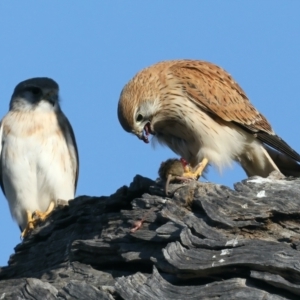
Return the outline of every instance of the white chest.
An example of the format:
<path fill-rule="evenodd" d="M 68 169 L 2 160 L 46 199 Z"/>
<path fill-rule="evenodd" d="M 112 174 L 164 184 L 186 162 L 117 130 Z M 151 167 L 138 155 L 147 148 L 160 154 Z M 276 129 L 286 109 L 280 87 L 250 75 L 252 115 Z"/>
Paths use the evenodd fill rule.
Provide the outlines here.
<path fill-rule="evenodd" d="M 37 210 L 45 211 L 51 200 L 55 200 L 59 199 L 68 200 L 74 198 L 74 188 L 75 176 L 69 150 L 68 145 L 58 123 L 55 113 L 26 113 L 26 114 L 10 112 L 6 115 L 2 121 L 2 144 L 1 159 L 2 177 L 5 193 L 9 203 L 12 214 L 19 224 L 24 224 L 24 211 L 28 210 L 32 211 Z"/>

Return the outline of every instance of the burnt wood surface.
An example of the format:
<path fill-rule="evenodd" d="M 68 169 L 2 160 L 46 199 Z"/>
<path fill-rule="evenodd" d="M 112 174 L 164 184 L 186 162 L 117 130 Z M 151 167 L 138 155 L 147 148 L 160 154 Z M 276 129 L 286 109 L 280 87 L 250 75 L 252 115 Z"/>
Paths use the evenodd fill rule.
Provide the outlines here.
<path fill-rule="evenodd" d="M 164 197 L 164 183 L 148 179 L 137 175 L 129 187 L 125 186 L 109 197 L 95 197 L 81 196 L 69 202 L 69 206 L 58 207 L 47 220 L 35 229 L 23 242 L 16 246 L 14 254 L 10 258 L 7 266 L 0 268 L 0 299 L 186 299 L 300 299 L 300 179 L 284 178 L 275 173 L 268 178 L 253 177 L 235 184 L 234 190 L 224 186 L 210 183 L 194 182 L 170 185 L 171 196 Z"/>

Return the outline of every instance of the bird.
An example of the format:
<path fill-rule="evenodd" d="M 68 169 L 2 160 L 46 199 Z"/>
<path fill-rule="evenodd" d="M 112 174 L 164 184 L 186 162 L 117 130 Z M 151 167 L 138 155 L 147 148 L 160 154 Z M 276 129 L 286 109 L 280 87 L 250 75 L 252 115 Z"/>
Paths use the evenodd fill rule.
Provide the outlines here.
<path fill-rule="evenodd" d="M 227 71 L 212 63 L 199 60 L 182 59 L 158 62 L 138 72 L 124 87 L 121 92 L 117 108 L 118 120 L 124 130 L 135 135 L 145 143 L 149 143 L 149 135 L 153 136 L 152 141 L 167 146 L 174 152 L 187 161 L 196 177 L 200 177 L 207 165 L 213 165 L 221 172 L 226 167 L 231 166 L 234 161 L 240 164 L 248 177 L 255 176 L 267 177 L 272 171 L 278 171 L 287 176 L 300 176 L 300 155 L 275 133 L 267 119 L 253 106 L 243 90 Z"/>
<path fill-rule="evenodd" d="M 2 119 L 0 125 L 0 184 L 9 206 L 12 217 L 17 223 L 22 233 L 20 237 L 25 238 L 37 225 L 41 221 L 45 220 L 60 201 L 64 203 L 74 198 L 77 185 L 79 170 L 79 160 L 77 146 L 73 129 L 69 121 L 61 109 L 59 95 L 59 86 L 53 79 L 45 77 L 36 77 L 20 82 L 15 88 L 11 97 L 8 113 Z"/>

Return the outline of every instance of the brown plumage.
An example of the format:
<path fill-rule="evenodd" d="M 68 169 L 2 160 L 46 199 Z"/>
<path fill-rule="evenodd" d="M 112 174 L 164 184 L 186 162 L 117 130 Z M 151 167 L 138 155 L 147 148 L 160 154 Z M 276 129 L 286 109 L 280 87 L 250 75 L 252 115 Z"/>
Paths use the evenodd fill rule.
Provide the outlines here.
<path fill-rule="evenodd" d="M 126 84 L 121 94 L 118 107 L 118 114 L 119 120 L 124 130 L 133 133 L 146 142 L 148 142 L 148 135 L 152 133 L 157 141 L 168 146 L 176 153 L 183 157 L 193 168 L 205 159 L 205 164 L 201 170 L 209 163 L 216 165 L 219 169 L 236 161 L 241 164 L 248 176 L 259 175 L 264 177 L 268 176 L 271 171 L 280 169 L 285 175 L 300 175 L 300 169 L 299 165 L 300 155 L 279 137 L 274 132 L 271 126 L 263 115 L 259 113 L 251 103 L 242 89 L 227 72 L 215 65 L 204 61 L 186 60 L 175 60 L 157 63 L 141 71 L 131 80 Z M 283 162 L 288 161 L 288 166 Z"/>

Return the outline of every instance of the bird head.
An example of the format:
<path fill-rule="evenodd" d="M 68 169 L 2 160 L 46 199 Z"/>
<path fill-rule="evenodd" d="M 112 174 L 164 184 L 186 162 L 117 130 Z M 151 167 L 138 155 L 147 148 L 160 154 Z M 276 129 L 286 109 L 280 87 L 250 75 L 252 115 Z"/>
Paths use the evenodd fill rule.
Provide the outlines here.
<path fill-rule="evenodd" d="M 33 78 L 20 82 L 15 88 L 11 98 L 10 105 L 10 110 L 32 110 L 36 109 L 47 110 L 56 110 L 59 106 L 59 96 L 58 98 L 59 87 L 57 83 L 53 80 L 49 78 L 37 77 L 38 78 Z"/>
<path fill-rule="evenodd" d="M 125 131 L 135 134 L 138 138 L 142 140 L 146 143 L 149 143 L 149 134 L 155 134 L 152 124 L 153 118 L 158 110 L 159 98 L 154 96 L 153 89 L 147 89 L 144 80 L 140 80 L 138 74 L 134 79 L 129 82 L 123 89 L 121 93 L 118 105 L 118 118 L 121 125 Z"/>

